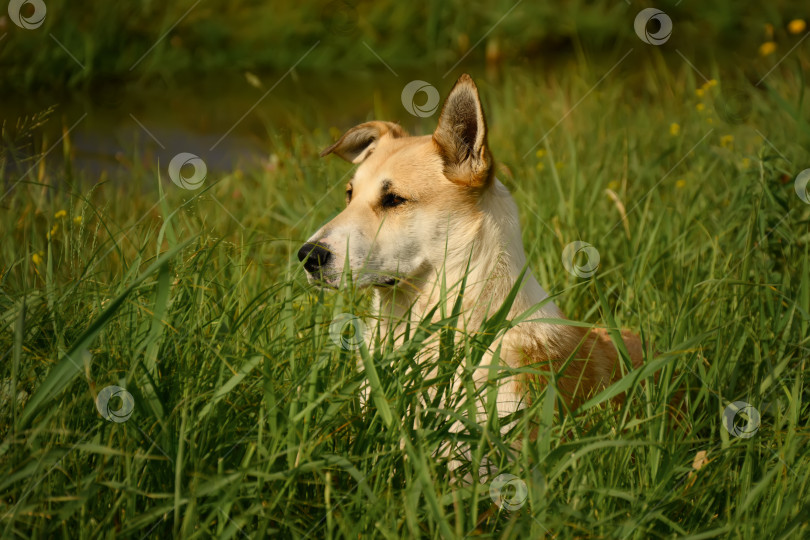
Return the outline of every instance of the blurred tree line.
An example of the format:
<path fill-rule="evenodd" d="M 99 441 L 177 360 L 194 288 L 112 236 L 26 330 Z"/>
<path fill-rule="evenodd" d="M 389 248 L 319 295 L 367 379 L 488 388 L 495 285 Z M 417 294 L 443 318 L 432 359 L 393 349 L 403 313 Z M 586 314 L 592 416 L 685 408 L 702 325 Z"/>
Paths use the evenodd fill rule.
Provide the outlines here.
<path fill-rule="evenodd" d="M 393 68 L 448 69 L 469 52 L 463 62 L 519 64 L 570 52 L 602 50 L 640 45 L 632 26 L 637 12 L 654 4 L 614 0 L 505 0 L 483 1 L 454 0 L 418 2 L 355 0 L 294 1 L 290 0 L 183 0 L 179 2 L 85 0 L 80 3 L 63 0 L 29 0 L 21 6 L 22 16 L 32 17 L 35 2 L 43 3 L 48 11 L 39 28 L 21 29 L 9 13 L 0 16 L 0 91 L 81 88 L 97 83 L 113 84 L 215 74 L 224 70 L 283 72 L 295 65 L 301 70 L 340 71 L 382 67 L 377 55 Z M 806 1 L 728 2 L 667 2 L 656 5 L 673 20 L 672 46 L 698 55 L 719 50 L 751 56 L 766 38 L 767 24 L 779 34 L 793 18 L 807 18 L 810 7 Z"/>

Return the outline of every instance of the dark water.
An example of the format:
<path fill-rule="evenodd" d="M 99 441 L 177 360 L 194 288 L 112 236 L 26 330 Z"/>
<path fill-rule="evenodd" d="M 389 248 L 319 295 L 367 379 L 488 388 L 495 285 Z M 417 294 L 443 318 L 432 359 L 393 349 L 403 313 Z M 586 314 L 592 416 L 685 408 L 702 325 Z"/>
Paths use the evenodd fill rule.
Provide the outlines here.
<path fill-rule="evenodd" d="M 403 87 L 416 78 L 433 84 L 442 97 L 448 92 L 457 75 L 393 73 L 384 69 L 377 72 L 348 73 L 336 76 L 299 75 L 294 73 L 256 76 L 244 72 L 181 82 L 170 85 L 154 84 L 139 88 L 111 85 L 108 89 L 71 93 L 44 91 L 34 95 L 7 96 L 0 101 L 0 119 L 10 128 L 22 119 L 56 106 L 44 125 L 34 130 L 31 139 L 4 143 L 20 162 L 7 158 L 4 174 L 6 181 L 22 174 L 46 152 L 45 162 L 53 177 L 65 170 L 64 145 L 69 141 L 71 173 L 81 177 L 125 180 L 136 172 L 161 170 L 164 174 L 171 159 L 180 152 L 187 152 L 203 158 L 209 171 L 229 171 L 235 168 L 261 167 L 270 160 L 276 145 L 295 148 L 295 140 L 303 135 L 319 134 L 324 141 L 330 141 L 329 128 L 345 129 L 359 122 L 377 118 L 399 121 L 407 128 L 423 132 L 435 123 L 436 116 L 421 118 L 404 112 L 401 97 Z M 420 106 L 428 96 L 421 94 L 414 99 Z"/>

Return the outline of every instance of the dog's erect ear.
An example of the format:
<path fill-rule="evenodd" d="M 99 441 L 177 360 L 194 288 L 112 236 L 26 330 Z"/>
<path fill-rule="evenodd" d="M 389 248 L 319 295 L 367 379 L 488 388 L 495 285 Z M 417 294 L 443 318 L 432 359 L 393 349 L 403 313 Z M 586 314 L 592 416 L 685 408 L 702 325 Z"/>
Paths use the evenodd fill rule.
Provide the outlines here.
<path fill-rule="evenodd" d="M 433 139 L 437 145 L 444 161 L 444 172 L 448 179 L 459 184 L 474 187 L 485 187 L 490 183 L 493 169 L 493 160 L 487 144 L 486 124 L 476 85 L 468 74 L 464 74 L 458 80 L 444 103 Z"/>
<path fill-rule="evenodd" d="M 338 141 L 321 152 L 320 157 L 333 153 L 352 163 L 359 163 L 365 160 L 370 154 L 384 135 L 388 135 L 395 138 L 408 135 L 399 125 L 391 122 L 377 121 L 372 121 L 355 126 L 342 135 Z"/>

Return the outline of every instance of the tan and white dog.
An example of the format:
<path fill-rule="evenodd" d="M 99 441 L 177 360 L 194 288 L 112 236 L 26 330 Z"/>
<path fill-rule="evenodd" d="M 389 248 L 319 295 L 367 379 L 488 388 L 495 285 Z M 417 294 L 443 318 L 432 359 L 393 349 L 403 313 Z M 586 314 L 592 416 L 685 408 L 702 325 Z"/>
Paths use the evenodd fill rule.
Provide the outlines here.
<path fill-rule="evenodd" d="M 338 287 L 347 260 L 354 284 L 373 289 L 374 305 L 383 334 L 400 331 L 407 321 L 417 322 L 441 299 L 442 281 L 451 289 L 445 301 L 453 307 L 463 277 L 467 278 L 462 300 L 463 331 L 473 332 L 502 305 L 526 265 L 516 204 L 504 185 L 494 175 L 493 160 L 487 142 L 487 125 L 474 81 L 466 74 L 460 77 L 443 105 L 436 131 L 430 136 L 408 136 L 398 124 L 380 121 L 366 122 L 350 129 L 320 155 L 335 154 L 359 166 L 346 187 L 346 208 L 309 238 L 298 254 L 312 282 Z M 489 354 L 501 345 L 500 362 L 512 368 L 532 365 L 544 371 L 554 370 L 561 395 L 572 408 L 622 375 L 616 348 L 604 330 L 534 320 L 508 329 L 492 346 Z M 532 318 L 558 320 L 565 318 L 528 270 L 509 314 L 510 320 L 543 302 Z M 514 412 L 528 403 L 527 381 L 513 376 L 498 380 L 497 406 L 500 417 Z M 641 364 L 642 347 L 637 335 L 621 332 L 634 366 Z M 486 357 L 473 377 L 479 386 L 493 375 Z"/>

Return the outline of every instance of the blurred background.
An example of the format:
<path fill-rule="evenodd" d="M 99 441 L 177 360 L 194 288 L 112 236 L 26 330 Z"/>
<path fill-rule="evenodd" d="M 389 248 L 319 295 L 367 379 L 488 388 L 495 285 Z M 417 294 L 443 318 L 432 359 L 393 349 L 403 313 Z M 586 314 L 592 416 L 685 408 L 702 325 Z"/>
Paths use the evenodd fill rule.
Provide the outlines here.
<path fill-rule="evenodd" d="M 495 64 L 526 66 L 585 48 L 608 51 L 637 41 L 627 15 L 649 5 L 665 10 L 678 26 L 671 40 L 682 50 L 703 56 L 724 53 L 730 58 L 750 58 L 765 38 L 807 12 L 806 2 L 786 0 L 756 3 L 667 1 L 658 3 L 618 1 L 505 1 L 471 2 L 456 0 L 415 3 L 356 0 L 306 1 L 187 0 L 182 2 L 133 1 L 125 2 L 46 0 L 47 16 L 37 32 L 20 30 L 4 16 L 0 21 L 0 32 L 7 33 L 0 54 L 3 90 L 27 93 L 70 88 L 106 90 L 133 85 L 194 86 L 200 77 L 227 80 L 228 75 L 249 71 L 256 73 L 282 73 L 298 62 L 298 71 L 339 74 L 384 67 L 369 47 L 395 70 L 434 68 L 442 73 L 467 53 L 466 65 Z M 68 51 L 85 67 L 81 70 Z M 33 12 L 31 3 L 22 7 Z M 318 42 L 317 47 L 300 60 Z"/>
<path fill-rule="evenodd" d="M 204 158 L 212 170 L 227 170 L 240 165 L 259 164 L 267 155 L 269 132 L 289 139 L 296 131 L 341 128 L 373 116 L 414 123 L 399 105 L 399 93 L 408 80 L 419 79 L 432 83 L 444 96 L 457 76 L 465 70 L 498 86 L 504 74 L 541 80 L 555 79 L 568 65 L 588 66 L 598 78 L 627 51 L 634 48 L 633 65 L 648 61 L 684 69 L 684 58 L 711 77 L 711 66 L 722 65 L 742 79 L 754 82 L 803 37 L 805 31 L 790 24 L 807 18 L 807 2 L 785 0 L 770 2 L 664 2 L 657 5 L 677 24 L 665 51 L 640 42 L 631 23 L 638 10 L 653 4 L 624 1 L 432 1 L 421 3 L 335 0 L 325 1 L 190 0 L 179 2 L 136 1 L 128 2 L 43 0 L 47 15 L 29 30 L 13 22 L 11 12 L 15 4 L 23 17 L 37 18 L 35 3 L 15 0 L 0 17 L 0 117 L 4 125 L 4 167 L 40 152 L 70 129 L 72 167 L 95 175 L 128 173 L 138 162 L 146 166 L 163 161 L 191 146 L 211 149 Z M 30 130 L 19 128 L 37 124 L 38 139 L 29 139 Z M 632 79 L 642 70 L 626 70 L 619 76 Z M 39 126 L 43 111 L 54 120 Z"/>

